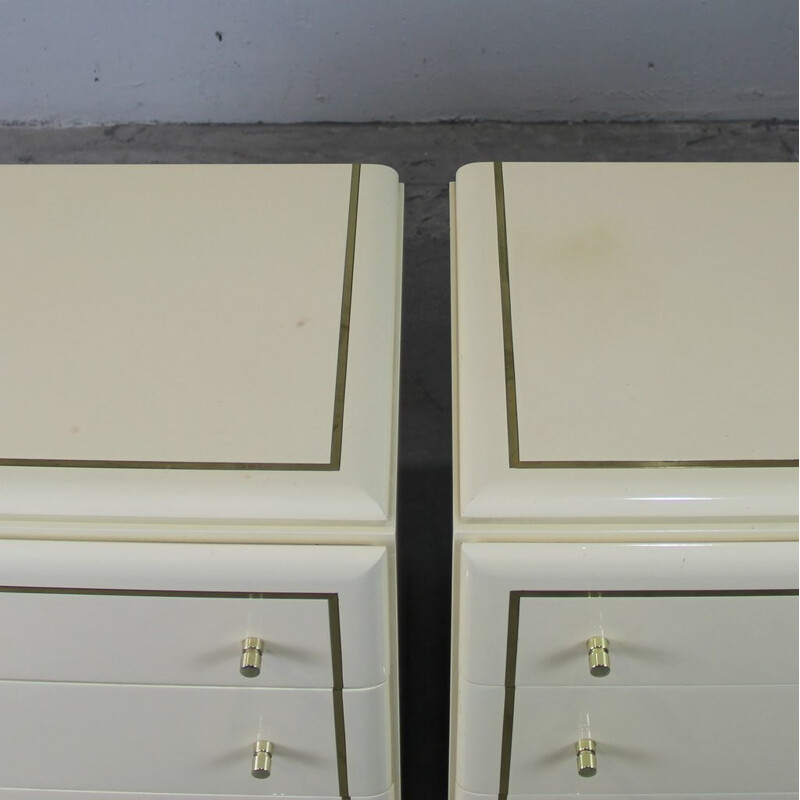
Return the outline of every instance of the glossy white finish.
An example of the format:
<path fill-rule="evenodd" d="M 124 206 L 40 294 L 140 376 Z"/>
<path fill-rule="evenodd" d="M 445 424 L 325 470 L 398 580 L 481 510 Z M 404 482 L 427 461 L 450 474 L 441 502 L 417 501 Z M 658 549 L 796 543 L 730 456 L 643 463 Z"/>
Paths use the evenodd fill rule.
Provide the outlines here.
<path fill-rule="evenodd" d="M 651 792 L 654 787 L 668 794 L 714 793 L 789 792 L 797 790 L 797 715 L 785 713 L 787 708 L 797 708 L 797 686 L 745 687 L 696 687 L 598 688 L 518 688 L 516 692 L 509 794 L 576 794 L 588 791 L 615 796 Z M 464 735 L 459 739 L 458 784 L 471 791 L 496 794 L 499 781 L 501 731 L 505 690 L 501 687 L 485 687 L 462 683 L 459 688 Z M 588 733 L 597 741 L 598 775 L 588 779 L 577 776 L 574 743 Z"/>
<path fill-rule="evenodd" d="M 350 167 L 338 164 L 311 171 L 260 165 L 203 167 L 151 166 L 4 168 L 2 178 L 7 193 L 0 209 L 9 263 L 20 265 L 7 276 L 0 312 L 12 330 L 31 332 L 5 352 L 4 366 L 19 377 L 4 389 L 5 411 L 0 427 L 6 457 L 63 459 L 314 463 L 329 460 L 348 211 Z M 102 374 L 100 384 L 86 378 Z"/>
<path fill-rule="evenodd" d="M 797 166 L 790 164 L 508 164 L 503 167 L 521 458 L 525 460 L 631 460 L 776 459 L 797 458 L 797 371 L 785 367 L 797 361 L 796 319 L 797 257 Z"/>
<path fill-rule="evenodd" d="M 12 335 L 0 349 L 0 368 L 17 377 L 2 388 L 1 458 L 302 464 L 330 462 L 351 173 L 350 165 L 134 166 L 6 166 L 1 169 L 6 198 L 0 226 L 10 265 L 0 309 Z M 361 169 L 348 345 L 341 470 L 152 469 L 0 467 L 0 516 L 161 517 L 336 523 L 351 520 L 387 527 L 393 516 L 392 460 L 395 435 L 401 193 L 394 171 L 367 165 Z"/>
<path fill-rule="evenodd" d="M 5 719 L 15 723 L 0 727 L 0 747 L 4 755 L 1 783 L 7 787 L 52 788 L 88 791 L 180 792 L 195 795 L 221 793 L 260 796 L 267 794 L 340 796 L 332 696 L 329 690 L 234 689 L 148 686 L 109 686 L 85 684 L 4 681 L 0 683 L 0 704 Z M 390 787 L 390 755 L 387 739 L 373 735 L 387 725 L 388 692 L 386 685 L 372 689 L 345 691 L 343 700 L 348 721 L 359 720 L 359 725 L 348 726 L 348 782 L 353 795 L 376 795 Z M 273 769 L 268 780 L 256 780 L 249 774 L 254 740 L 267 738 L 274 742 Z"/>
<path fill-rule="evenodd" d="M 516 685 L 597 685 L 599 679 L 589 674 L 586 641 L 593 635 L 603 635 L 609 642 L 611 673 L 602 679 L 603 685 L 757 685 L 793 683 L 797 676 L 797 596 L 698 596 L 681 597 L 647 597 L 553 600 L 526 598 L 521 601 Z"/>
<path fill-rule="evenodd" d="M 790 164 L 503 164 L 520 455 L 523 461 L 620 461 L 797 459 L 797 402 L 797 166 Z M 503 338 L 494 173 L 491 163 L 462 167 L 455 182 L 454 347 L 457 525 L 497 520 L 782 517 L 796 516 L 796 468 L 592 468 L 509 468 Z"/>
<path fill-rule="evenodd" d="M 0 678 L 110 682 L 331 687 L 331 646 L 327 600 L 238 599 L 0 593 L 0 625 L 9 644 L 0 655 Z M 366 687 L 385 682 L 390 672 L 389 560 L 385 548 L 344 546 L 234 545 L 195 545 L 120 543 L 21 541 L 0 540 L 0 587 L 211 592 L 336 593 L 338 597 L 344 687 Z M 260 635 L 267 643 L 261 677 L 247 680 L 237 673 L 241 639 L 248 635 Z M 50 643 L 46 658 L 31 658 L 43 636 Z"/>
<path fill-rule="evenodd" d="M 699 596 L 617 597 L 524 597 L 520 599 L 516 685 L 584 685 L 601 688 L 611 685 L 784 684 L 797 682 L 798 596 L 732 596 L 700 594 L 714 591 L 797 590 L 797 543 L 747 543 L 671 544 L 465 543 L 460 550 L 460 607 L 459 676 L 474 683 L 502 685 L 505 679 L 510 591 L 542 592 L 697 592 Z M 589 675 L 586 640 L 601 634 L 610 640 L 611 673 L 600 680 Z"/>
<path fill-rule="evenodd" d="M 24 593 L 0 590 L 0 625 L 6 645 L 0 652 L 0 676 L 6 679 L 235 686 L 256 687 L 331 687 L 332 683 L 328 603 L 326 599 L 265 599 L 162 596 L 134 596 L 45 593 Z M 243 635 L 256 635 L 264 639 L 262 670 L 257 677 L 244 677 L 238 672 Z M 48 643 L 45 653 L 41 648 L 42 640 Z"/>
<path fill-rule="evenodd" d="M 348 788 L 350 796 L 368 795 L 382 793 L 399 780 L 399 763 L 395 762 L 397 745 L 389 733 L 394 732 L 393 721 L 397 719 L 397 709 L 394 705 L 392 694 L 397 689 L 388 681 L 377 688 L 347 690 L 343 691 L 343 703 L 348 771 Z M 314 726 L 314 717 L 308 717 L 305 721 L 306 726 Z"/>
<path fill-rule="evenodd" d="M 563 469 L 536 469 L 535 481 L 531 485 L 530 470 L 511 471 L 498 462 L 497 471 L 491 474 L 492 483 L 486 484 L 477 495 L 470 495 L 471 486 L 462 482 L 461 491 L 466 491 L 467 503 L 460 506 L 465 516 L 457 522 L 466 529 L 472 524 L 491 525 L 496 521 L 513 524 L 532 516 L 542 521 L 562 517 L 572 520 L 617 519 L 627 522 L 650 518 L 700 520 L 734 519 L 738 517 L 791 519 L 797 512 L 796 501 L 791 497 L 797 486 L 796 468 L 752 469 L 731 470 L 679 468 L 658 470 L 652 469 L 588 469 L 571 471 L 573 480 L 567 481 Z M 790 539 L 796 537 L 796 530 L 780 531 L 781 538 Z M 710 533 L 714 539 L 725 540 L 716 530 Z"/>

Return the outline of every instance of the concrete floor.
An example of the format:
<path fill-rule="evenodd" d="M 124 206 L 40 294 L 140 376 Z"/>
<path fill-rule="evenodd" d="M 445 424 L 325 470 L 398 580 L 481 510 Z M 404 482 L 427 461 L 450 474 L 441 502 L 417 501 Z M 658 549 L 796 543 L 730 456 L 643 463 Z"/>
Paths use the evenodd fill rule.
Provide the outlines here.
<path fill-rule="evenodd" d="M 446 797 L 448 716 L 451 510 L 448 185 L 460 165 L 475 161 L 506 160 L 587 161 L 792 161 L 798 158 L 798 128 L 795 123 L 731 123 L 523 124 L 494 123 L 405 125 L 341 125 L 323 124 L 280 126 L 168 125 L 70 129 L 0 128 L 0 163 L 378 162 L 395 167 L 406 186 L 406 212 L 398 540 L 400 608 L 403 793 L 408 800 L 442 800 Z"/>

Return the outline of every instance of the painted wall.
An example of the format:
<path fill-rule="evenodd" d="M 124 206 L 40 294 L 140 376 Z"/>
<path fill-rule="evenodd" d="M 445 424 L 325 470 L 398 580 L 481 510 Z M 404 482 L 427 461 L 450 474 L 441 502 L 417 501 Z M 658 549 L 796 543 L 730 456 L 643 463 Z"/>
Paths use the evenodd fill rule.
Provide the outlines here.
<path fill-rule="evenodd" d="M 120 122 L 179 121 L 193 122 L 420 121 L 475 118 L 519 121 L 655 119 L 797 119 L 797 0 L 378 0 L 0 0 L 0 122 L 65 125 Z"/>

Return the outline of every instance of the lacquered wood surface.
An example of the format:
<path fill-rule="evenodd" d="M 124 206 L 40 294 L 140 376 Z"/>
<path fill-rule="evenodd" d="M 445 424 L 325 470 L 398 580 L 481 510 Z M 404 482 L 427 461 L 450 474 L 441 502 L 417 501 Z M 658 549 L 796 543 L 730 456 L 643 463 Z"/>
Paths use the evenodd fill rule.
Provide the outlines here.
<path fill-rule="evenodd" d="M 115 685 L 0 681 L 0 702 L 5 718 L 15 721 L 0 732 L 4 761 L 0 786 L 83 791 L 171 792 L 188 794 L 297 795 L 340 797 L 334 713 L 330 690 L 262 689 Z M 343 700 L 349 727 L 348 778 L 353 796 L 383 793 L 391 784 L 391 754 L 388 737 L 375 734 L 388 726 L 388 691 L 386 685 L 366 690 L 347 690 Z M 257 738 L 274 741 L 272 774 L 264 781 L 250 775 L 253 746 Z"/>
<path fill-rule="evenodd" d="M 9 268 L 0 311 L 9 331 L 0 350 L 2 371 L 15 377 L 0 392 L 4 414 L 0 426 L 0 513 L 7 516 L 219 518 L 332 524 L 344 518 L 386 528 L 394 517 L 393 469 L 396 408 L 402 189 L 393 170 L 373 165 L 258 165 L 110 166 L 2 166 L 5 201 L 0 223 Z"/>
<path fill-rule="evenodd" d="M 499 519 L 513 524 L 552 519 L 729 519 L 740 516 L 781 518 L 796 516 L 797 402 L 797 283 L 797 167 L 792 164 L 483 164 L 463 166 L 455 179 L 453 227 L 454 352 L 457 524 L 466 528 Z"/>
<path fill-rule="evenodd" d="M 598 793 L 619 796 L 652 792 L 654 787 L 668 795 L 715 793 L 741 794 L 797 791 L 796 751 L 798 746 L 796 716 L 785 711 L 797 706 L 797 685 L 760 687 L 624 687 L 606 688 L 575 687 L 517 688 L 514 715 L 514 732 L 509 779 L 509 795 Z M 464 682 L 459 686 L 465 734 L 459 739 L 458 784 L 471 791 L 497 795 L 501 769 L 500 730 L 503 724 L 504 688 L 477 686 Z M 577 774 L 575 743 L 583 737 L 597 741 L 597 774 L 590 779 Z"/>
<path fill-rule="evenodd" d="M 586 686 L 599 689 L 623 685 L 752 685 L 796 683 L 797 674 L 797 544 L 777 543 L 650 544 L 611 544 L 466 543 L 460 549 L 459 676 L 476 684 L 503 685 L 509 676 L 515 685 Z M 586 641 L 595 635 L 608 638 L 612 672 L 600 680 L 590 675 Z M 508 660 L 514 656 L 514 676 L 507 675 Z"/>

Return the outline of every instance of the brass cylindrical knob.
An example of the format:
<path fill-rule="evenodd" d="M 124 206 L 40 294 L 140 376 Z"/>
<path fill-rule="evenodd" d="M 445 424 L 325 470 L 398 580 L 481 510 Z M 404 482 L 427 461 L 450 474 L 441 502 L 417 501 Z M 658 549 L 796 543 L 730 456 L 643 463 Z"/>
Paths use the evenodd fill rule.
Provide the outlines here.
<path fill-rule="evenodd" d="M 257 637 L 247 637 L 242 642 L 242 652 L 240 664 L 240 672 L 243 676 L 251 678 L 260 675 L 262 656 L 264 645 L 263 640 Z"/>
<path fill-rule="evenodd" d="M 596 748 L 596 744 L 594 740 L 590 739 L 581 739 L 576 743 L 577 765 L 578 774 L 583 777 L 591 777 L 595 775 L 597 771 Z"/>
<path fill-rule="evenodd" d="M 255 742 L 254 749 L 251 773 L 254 778 L 264 779 L 270 777 L 272 759 L 273 745 L 271 741 L 263 740 L 259 740 Z"/>
<path fill-rule="evenodd" d="M 597 636 L 590 638 L 587 642 L 589 657 L 590 674 L 595 677 L 606 677 L 610 672 L 609 642 L 605 637 Z"/>

